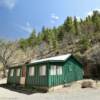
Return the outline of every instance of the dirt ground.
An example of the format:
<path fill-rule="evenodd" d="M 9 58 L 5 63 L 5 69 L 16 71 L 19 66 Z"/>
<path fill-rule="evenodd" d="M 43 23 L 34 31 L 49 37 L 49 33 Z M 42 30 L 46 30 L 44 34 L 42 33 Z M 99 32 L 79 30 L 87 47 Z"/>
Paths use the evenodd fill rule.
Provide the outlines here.
<path fill-rule="evenodd" d="M 54 91 L 47 93 L 36 93 L 28 94 L 22 93 L 15 91 L 10 90 L 6 88 L 0 87 L 0 100 L 100 100 L 100 83 L 99 81 L 97 85 L 96 83 L 96 87 L 92 88 L 87 88 L 83 89 L 79 86 L 81 86 L 80 84 L 81 82 L 80 81 L 75 83 L 74 83 L 70 86 L 72 87 L 65 87 L 65 88 Z M 6 79 L 2 79 L 4 80 L 0 80 L 0 84 L 5 83 L 6 83 Z"/>

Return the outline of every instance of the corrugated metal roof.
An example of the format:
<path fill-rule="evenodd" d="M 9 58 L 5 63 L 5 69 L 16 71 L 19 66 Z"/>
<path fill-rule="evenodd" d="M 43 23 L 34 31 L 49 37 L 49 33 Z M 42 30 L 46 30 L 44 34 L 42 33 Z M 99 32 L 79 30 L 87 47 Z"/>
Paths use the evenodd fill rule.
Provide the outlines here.
<path fill-rule="evenodd" d="M 48 61 L 64 61 L 68 59 L 71 55 L 72 54 L 68 54 L 64 55 L 58 56 L 48 58 L 37 60 L 31 60 L 30 63 L 38 63 Z"/>

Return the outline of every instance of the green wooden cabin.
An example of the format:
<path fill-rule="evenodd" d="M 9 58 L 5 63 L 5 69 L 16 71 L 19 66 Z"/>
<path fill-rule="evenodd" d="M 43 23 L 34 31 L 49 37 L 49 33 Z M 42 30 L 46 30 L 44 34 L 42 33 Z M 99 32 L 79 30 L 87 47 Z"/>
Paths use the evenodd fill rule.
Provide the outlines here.
<path fill-rule="evenodd" d="M 73 82 L 78 80 L 82 80 L 83 78 L 83 71 L 82 64 L 75 59 L 71 54 L 69 54 L 65 55 L 57 56 L 53 57 L 44 59 L 36 60 L 31 61 L 30 63 L 25 66 L 26 67 L 26 71 L 24 71 L 25 75 L 24 76 L 25 80 L 25 84 L 23 85 L 30 87 L 35 87 L 46 88 L 48 89 L 54 87 L 59 86 Z M 19 66 L 19 67 L 10 68 L 8 76 L 8 83 L 19 84 L 20 84 L 20 81 L 22 76 L 23 68 Z M 14 70 L 13 74 L 12 76 L 12 70 Z M 18 69 L 20 69 L 20 70 L 18 73 Z"/>

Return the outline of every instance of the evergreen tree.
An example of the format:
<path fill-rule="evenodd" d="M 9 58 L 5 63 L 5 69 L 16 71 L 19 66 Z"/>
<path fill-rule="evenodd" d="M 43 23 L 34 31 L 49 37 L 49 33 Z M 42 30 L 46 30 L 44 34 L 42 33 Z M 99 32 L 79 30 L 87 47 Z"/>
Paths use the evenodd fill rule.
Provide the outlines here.
<path fill-rule="evenodd" d="M 96 32 L 100 31 L 100 12 L 96 11 L 93 11 L 93 13 L 92 20 L 95 26 L 95 32 Z"/>
<path fill-rule="evenodd" d="M 31 48 L 32 47 L 36 46 L 37 42 L 37 39 L 36 32 L 37 31 L 33 30 L 29 38 L 28 39 L 28 44 Z"/>
<path fill-rule="evenodd" d="M 75 32 L 74 27 L 74 23 L 72 17 L 67 17 L 67 18 L 64 23 L 64 27 L 65 31 L 69 32 L 70 33 L 74 33 Z"/>
<path fill-rule="evenodd" d="M 65 32 L 63 26 L 59 26 L 57 29 L 57 39 L 58 41 L 62 41 L 64 37 Z"/>
<path fill-rule="evenodd" d="M 74 16 L 74 21 L 75 33 L 77 36 L 79 34 L 79 30 L 77 18 L 75 17 Z"/>
<path fill-rule="evenodd" d="M 24 52 L 28 46 L 28 44 L 27 39 L 20 39 L 19 42 L 20 47 Z"/>
<path fill-rule="evenodd" d="M 54 50 L 57 50 L 58 49 L 58 45 L 57 36 L 57 29 L 54 27 L 52 30 L 52 45 Z"/>

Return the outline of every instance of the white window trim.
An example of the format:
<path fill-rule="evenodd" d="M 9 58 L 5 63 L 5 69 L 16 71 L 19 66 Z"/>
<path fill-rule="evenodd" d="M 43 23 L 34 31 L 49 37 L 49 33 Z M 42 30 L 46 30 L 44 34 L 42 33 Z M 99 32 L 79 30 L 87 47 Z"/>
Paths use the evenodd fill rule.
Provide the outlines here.
<path fill-rule="evenodd" d="M 50 68 L 50 75 L 56 75 L 57 71 L 56 73 L 56 65 L 52 65 Z"/>
<path fill-rule="evenodd" d="M 41 76 L 45 76 L 46 74 L 46 65 L 43 65 L 39 67 L 39 75 Z"/>
<path fill-rule="evenodd" d="M 52 65 L 50 68 L 50 75 L 62 75 L 63 72 L 62 67 L 63 66 L 60 66 Z"/>
<path fill-rule="evenodd" d="M 29 67 L 29 76 L 34 76 L 35 74 L 35 67 L 33 66 L 31 67 Z"/>
<path fill-rule="evenodd" d="M 62 75 L 63 71 L 62 70 L 62 66 L 57 66 L 57 75 Z"/>

